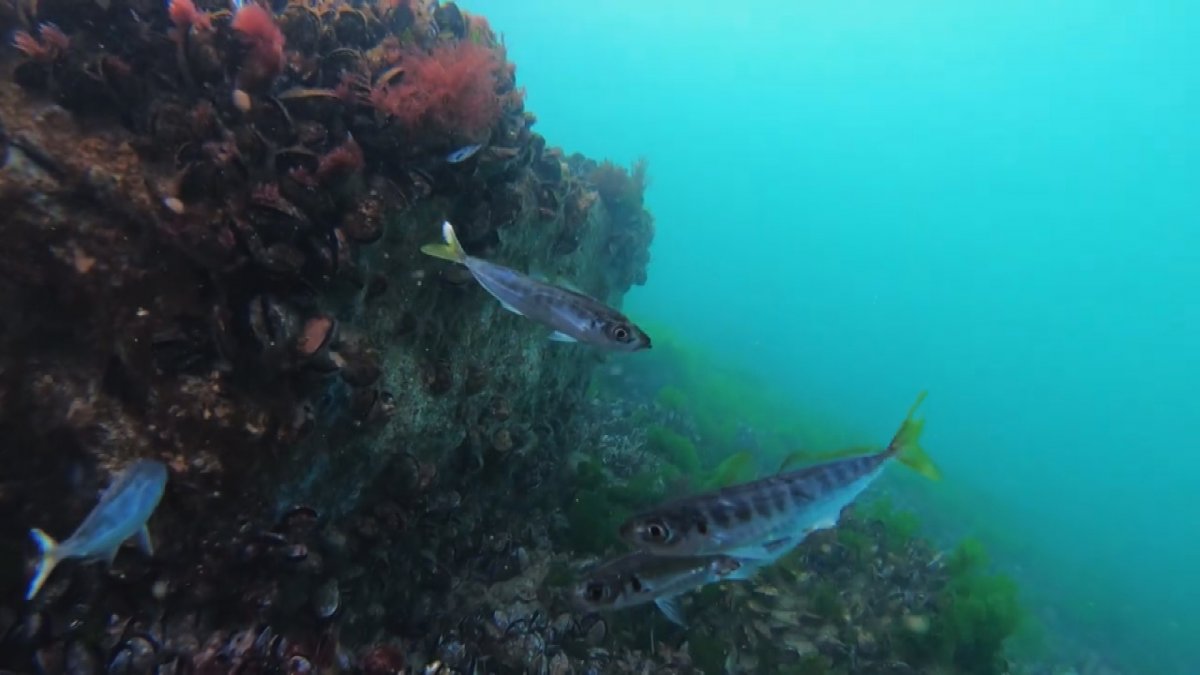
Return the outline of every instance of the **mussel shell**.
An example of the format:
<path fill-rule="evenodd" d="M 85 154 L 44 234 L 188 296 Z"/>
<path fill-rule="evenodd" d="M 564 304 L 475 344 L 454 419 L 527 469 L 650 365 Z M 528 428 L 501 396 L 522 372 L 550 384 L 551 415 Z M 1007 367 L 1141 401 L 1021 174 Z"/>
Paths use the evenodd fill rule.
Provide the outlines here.
<path fill-rule="evenodd" d="M 346 212 L 342 219 L 341 228 L 348 238 L 359 243 L 367 244 L 376 242 L 383 236 L 385 223 L 385 208 L 382 200 L 373 196 L 368 196 L 357 203 L 353 209 Z"/>
<path fill-rule="evenodd" d="M 552 153 L 545 153 L 533 161 L 531 167 L 535 175 L 540 180 L 545 183 L 554 184 L 561 182 L 563 175 L 561 162 L 558 156 Z"/>
<path fill-rule="evenodd" d="M 347 7 L 343 7 L 338 10 L 333 26 L 338 42 L 344 45 L 369 46 L 370 26 L 367 17 L 362 11 Z"/>
<path fill-rule="evenodd" d="M 294 88 L 278 94 L 278 99 L 292 115 L 299 119 L 322 121 L 332 119 L 340 110 L 342 100 L 335 90 L 320 88 Z"/>
<path fill-rule="evenodd" d="M 277 144 L 286 144 L 291 142 L 294 137 L 294 123 L 289 110 L 281 100 L 275 97 L 268 96 L 259 98 L 257 104 L 253 106 L 250 115 L 253 126 L 267 139 Z"/>
<path fill-rule="evenodd" d="M 449 32 L 459 39 L 466 37 L 467 29 L 467 23 L 462 13 L 458 8 L 455 3 L 449 2 L 438 7 L 434 13 L 434 18 L 440 30 Z"/>
<path fill-rule="evenodd" d="M 322 28 L 319 15 L 311 9 L 301 4 L 290 3 L 285 9 L 279 18 L 279 26 L 285 37 L 286 43 L 289 49 L 295 49 L 304 53 L 313 53 L 317 51 L 322 32 Z"/>
<path fill-rule="evenodd" d="M 274 163 L 276 172 L 282 176 L 292 170 L 304 170 L 315 176 L 320 163 L 320 157 L 310 149 L 298 146 L 280 149 L 275 154 Z"/>
<path fill-rule="evenodd" d="M 245 213 L 259 235 L 268 247 L 277 242 L 291 242 L 300 234 L 311 230 L 311 222 L 305 214 L 293 204 L 281 196 L 269 201 L 252 199 L 246 208 Z"/>
<path fill-rule="evenodd" d="M 303 267 L 306 261 L 305 255 L 295 247 L 283 242 L 277 242 L 268 246 L 263 250 L 262 255 L 257 257 L 256 261 L 262 268 L 271 273 L 283 275 L 293 275 L 298 273 Z"/>
<path fill-rule="evenodd" d="M 298 337 L 301 324 L 298 314 L 284 303 L 268 295 L 253 298 L 248 308 L 248 321 L 252 334 L 263 350 L 290 349 Z"/>

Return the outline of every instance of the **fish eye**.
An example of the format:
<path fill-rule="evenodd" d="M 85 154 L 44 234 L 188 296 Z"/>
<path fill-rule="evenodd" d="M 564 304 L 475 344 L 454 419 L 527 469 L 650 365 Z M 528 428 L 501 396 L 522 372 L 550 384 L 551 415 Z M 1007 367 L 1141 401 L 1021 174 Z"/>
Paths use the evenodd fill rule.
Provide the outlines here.
<path fill-rule="evenodd" d="M 665 525 L 665 524 L 655 521 L 647 524 L 645 531 L 649 539 L 656 541 L 661 541 L 666 542 L 669 538 L 669 531 Z"/>
<path fill-rule="evenodd" d="M 616 340 L 623 342 L 628 341 L 631 337 L 631 332 L 628 327 L 622 324 L 617 324 L 611 327 L 610 332 L 611 336 Z"/>
<path fill-rule="evenodd" d="M 708 533 L 708 527 L 706 521 L 700 519 L 696 524 L 696 529 L 699 534 L 704 535 Z"/>

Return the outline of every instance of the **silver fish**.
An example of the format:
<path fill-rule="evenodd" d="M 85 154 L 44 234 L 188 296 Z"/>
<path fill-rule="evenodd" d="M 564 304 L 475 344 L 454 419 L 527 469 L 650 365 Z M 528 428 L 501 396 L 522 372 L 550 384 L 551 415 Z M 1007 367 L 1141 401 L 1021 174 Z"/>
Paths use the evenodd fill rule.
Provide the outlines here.
<path fill-rule="evenodd" d="M 656 556 L 638 550 L 588 570 L 574 586 L 572 595 L 577 606 L 584 611 L 618 610 L 652 602 L 674 623 L 684 625 L 682 613 L 678 605 L 678 596 L 708 584 L 727 579 L 745 579 L 751 571 L 743 562 L 729 556 L 672 557 Z"/>
<path fill-rule="evenodd" d="M 41 558 L 26 595 L 27 601 L 35 596 L 58 563 L 69 558 L 78 558 L 88 561 L 104 561 L 111 564 L 123 542 L 134 537 L 146 554 L 152 554 L 152 544 L 146 524 L 162 497 L 167 479 L 167 469 L 163 463 L 152 460 L 139 460 L 128 467 L 117 476 L 101 496 L 99 502 L 69 538 L 60 544 L 42 530 L 34 528 L 31 533 L 41 552 Z"/>
<path fill-rule="evenodd" d="M 722 554 L 767 564 L 781 557 L 797 545 L 812 531 L 835 526 L 844 507 L 854 501 L 881 472 L 887 461 L 893 457 L 935 481 L 939 474 L 918 443 L 924 421 L 912 418 L 924 397 L 922 393 L 887 448 L 880 452 L 838 459 L 711 492 L 674 501 L 634 516 L 620 527 L 621 537 L 639 549 L 658 555 L 679 556 Z"/>
<path fill-rule="evenodd" d="M 615 351 L 636 351 L 652 347 L 650 337 L 618 311 L 581 293 L 534 279 L 509 268 L 465 254 L 450 223 L 444 222 L 442 228 L 445 244 L 429 244 L 422 247 L 422 252 L 435 257 L 465 265 L 475 279 L 508 310 L 536 321 L 553 329 L 552 341 L 580 342 Z"/>
<path fill-rule="evenodd" d="M 462 162 L 475 155 L 484 145 L 480 143 L 477 143 L 464 146 L 446 155 L 446 161 L 453 164 Z"/>

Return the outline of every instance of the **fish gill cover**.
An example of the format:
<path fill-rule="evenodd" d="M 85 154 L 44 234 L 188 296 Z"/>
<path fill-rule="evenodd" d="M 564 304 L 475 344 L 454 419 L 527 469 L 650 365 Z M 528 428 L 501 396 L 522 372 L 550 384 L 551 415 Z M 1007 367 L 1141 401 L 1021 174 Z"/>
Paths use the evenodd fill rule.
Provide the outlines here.
<path fill-rule="evenodd" d="M 645 208 L 646 163 L 629 168 L 564 153 L 536 134 L 503 44 L 484 18 L 447 4 L 405 0 L 252 3 L 45 0 L 4 5 L 0 19 L 12 38 L 0 91 L 4 247 L 0 251 L 0 461 L 0 668 L 46 672 L 613 672 L 1009 672 L 1004 645 L 1023 618 L 1012 582 L 989 573 L 973 544 L 947 557 L 918 536 L 912 516 L 880 506 L 849 516 L 749 582 L 707 586 L 683 599 L 689 627 L 670 627 L 649 610 L 609 615 L 580 613 L 570 601 L 570 582 L 581 561 L 621 551 L 618 528 L 629 514 L 673 497 L 749 481 L 800 448 L 832 449 L 844 440 L 833 424 L 775 402 L 758 386 L 675 347 L 648 367 L 595 376 L 595 354 L 580 346 L 549 343 L 544 330 L 502 310 L 464 272 L 419 253 L 448 219 L 472 254 L 567 279 L 597 300 L 616 305 L 632 285 L 644 283 L 654 222 Z M 99 490 L 144 457 L 163 461 L 171 478 L 150 523 L 154 556 L 129 553 L 107 566 L 63 563 L 28 604 L 22 600 L 37 558 L 28 527 L 63 537 L 86 517 Z"/>

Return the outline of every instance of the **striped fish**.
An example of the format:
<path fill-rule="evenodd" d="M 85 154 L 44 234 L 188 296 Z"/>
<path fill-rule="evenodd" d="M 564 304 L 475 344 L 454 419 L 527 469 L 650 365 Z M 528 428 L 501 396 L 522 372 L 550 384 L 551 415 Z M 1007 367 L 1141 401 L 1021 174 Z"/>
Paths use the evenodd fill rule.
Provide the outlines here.
<path fill-rule="evenodd" d="M 678 597 L 682 594 L 721 580 L 747 578 L 752 570 L 737 559 L 725 556 L 674 557 L 656 556 L 638 550 L 600 565 L 586 572 L 574 586 L 573 595 L 576 606 L 585 611 L 617 610 L 653 602 L 674 623 L 684 625 L 682 613 L 678 605 Z"/>
<path fill-rule="evenodd" d="M 686 556 L 721 554 L 755 562 L 759 566 L 774 561 L 796 546 L 811 532 L 835 526 L 843 509 L 857 498 L 881 473 L 888 460 L 894 458 L 935 481 L 941 476 L 918 443 L 924 421 L 912 418 L 924 397 L 922 392 L 887 448 L 882 451 L 829 461 L 719 490 L 674 501 L 635 516 L 623 524 L 620 531 L 622 538 L 637 548 L 655 555 Z"/>
<path fill-rule="evenodd" d="M 618 311 L 582 293 L 534 279 L 509 268 L 466 254 L 458 240 L 451 224 L 445 221 L 442 228 L 445 243 L 424 245 L 421 249 L 425 254 L 464 265 L 481 286 L 498 300 L 505 309 L 533 320 L 554 330 L 549 339 L 564 342 L 579 342 L 614 351 L 630 352 L 651 348 L 650 337 Z"/>

